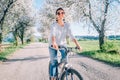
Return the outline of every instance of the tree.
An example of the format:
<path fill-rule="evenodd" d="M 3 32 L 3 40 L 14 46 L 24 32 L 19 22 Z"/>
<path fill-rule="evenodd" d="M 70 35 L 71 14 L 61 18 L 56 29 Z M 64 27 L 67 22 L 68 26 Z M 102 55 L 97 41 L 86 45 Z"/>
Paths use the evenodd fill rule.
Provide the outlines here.
<path fill-rule="evenodd" d="M 1 13 L 0 18 L 0 45 L 2 42 L 2 33 L 4 20 L 8 11 L 9 10 L 11 6 L 16 0 L 4 0 L 0 1 L 0 6 L 1 4 L 0 11 L 0 15 Z"/>
<path fill-rule="evenodd" d="M 24 7 L 22 7 L 21 10 L 19 8 L 19 12 L 17 9 L 16 12 L 14 10 L 13 15 L 14 16 L 15 16 L 13 20 L 15 24 L 14 25 L 13 27 L 12 25 L 12 30 L 15 40 L 15 44 L 18 45 L 18 39 L 20 38 L 22 44 L 24 44 L 24 40 L 25 36 L 27 30 L 30 30 L 30 27 L 33 26 L 34 22 L 33 18 L 30 17 L 27 13 Z M 11 27 L 10 26 L 10 28 L 11 28 Z"/>
<path fill-rule="evenodd" d="M 15 33 L 18 33 L 18 30 L 20 34 L 20 31 L 25 31 L 20 28 L 19 27 L 22 20 L 26 22 L 26 20 L 27 20 L 30 22 L 28 23 L 34 24 L 33 21 L 35 20 L 31 21 L 29 19 L 34 16 L 33 13 L 29 13 L 31 12 L 35 12 L 34 11 L 32 4 L 32 0 L 26 0 L 28 1 L 24 0 L 16 0 L 16 1 L 10 8 L 7 13 L 5 19 L 4 17 L 4 22 L 2 32 L 4 38 L 4 34 L 5 35 L 12 31 L 15 35 L 13 36 L 15 36 L 15 40 L 16 44 L 16 46 L 18 42 L 16 42 L 19 36 L 17 36 L 19 35 Z M 25 22 L 24 27 L 26 28 L 29 26 L 25 26 L 26 23 Z M 24 36 L 26 33 L 26 32 L 24 32 Z M 24 29 L 23 26 L 21 27 Z M 4 7 L 3 5 L 2 7 Z M 24 18 L 26 17 L 26 19 Z M 32 19 L 34 19 L 33 17 Z M 26 31 L 26 29 L 24 30 Z M 23 25 L 23 22 L 22 24 Z"/>
<path fill-rule="evenodd" d="M 18 45 L 18 36 L 17 31 L 18 33 L 18 28 L 16 24 L 12 30 L 12 33 L 14 37 L 15 40 L 14 43 L 17 47 Z"/>
<path fill-rule="evenodd" d="M 81 21 L 80 20 L 83 22 L 85 21 L 86 22 L 85 27 L 87 23 L 88 25 L 88 26 L 92 27 L 98 32 L 99 36 L 99 43 L 100 49 L 102 49 L 102 45 L 104 44 L 106 37 L 105 38 L 106 34 L 106 31 L 109 30 L 110 30 L 110 29 L 113 25 L 113 23 L 119 23 L 120 19 L 118 16 L 116 18 L 116 15 L 120 15 L 118 14 L 120 13 L 118 8 L 117 10 L 116 7 L 116 6 L 119 6 L 115 4 L 117 3 L 120 3 L 120 1 L 118 0 L 67 0 L 67 3 L 71 4 L 69 6 L 69 7 L 71 10 L 72 12 L 73 10 L 73 16 L 72 14 L 73 20 Z M 62 0 L 64 3 L 66 2 Z M 116 10 L 114 10 L 115 8 Z M 114 11 L 114 14 L 113 12 Z"/>
<path fill-rule="evenodd" d="M 24 0 L 20 0 L 22 1 L 18 1 L 17 3 L 11 11 L 13 13 L 14 19 L 11 21 L 14 21 L 15 25 L 16 26 L 11 27 L 15 29 L 13 30 L 17 32 L 16 33 L 15 37 L 18 37 L 15 39 L 20 38 L 21 43 L 24 44 L 25 41 L 24 40 L 27 36 L 28 38 L 29 33 L 26 32 L 29 30 L 31 30 L 31 28 L 34 24 L 34 20 L 35 21 L 33 17 L 34 17 L 33 12 L 35 12 L 33 6 L 32 5 L 32 1 L 34 0 L 26 0 L 28 1 Z"/>
<path fill-rule="evenodd" d="M 106 30 L 108 30 L 109 29 L 107 25 L 112 23 L 110 23 L 112 20 L 113 19 L 109 16 L 111 16 L 110 13 L 111 13 L 110 8 L 111 10 L 110 4 L 111 6 L 113 2 L 118 0 L 101 0 L 103 1 L 99 0 L 88 0 L 86 1 L 87 3 L 86 2 L 87 5 L 82 6 L 81 10 L 83 14 L 84 17 L 86 17 L 86 20 L 90 20 L 87 22 L 94 27 L 98 33 L 99 35 L 99 43 L 100 49 L 102 49 L 102 45 L 104 44 L 106 37 L 105 36 Z"/>
<path fill-rule="evenodd" d="M 0 2 L 0 49 L 1 49 L 2 37 L 3 28 L 4 20 L 8 11 L 9 10 L 11 6 L 16 0 L 3 0 L 1 1 Z M 1 51 L 2 50 L 0 50 L 0 51 Z"/>
<path fill-rule="evenodd" d="M 21 19 L 20 20 L 18 23 L 19 28 L 20 26 L 18 33 L 19 38 L 21 39 L 21 43 L 24 44 L 24 40 L 25 32 L 31 25 L 30 24 L 30 18 L 26 16 Z"/>

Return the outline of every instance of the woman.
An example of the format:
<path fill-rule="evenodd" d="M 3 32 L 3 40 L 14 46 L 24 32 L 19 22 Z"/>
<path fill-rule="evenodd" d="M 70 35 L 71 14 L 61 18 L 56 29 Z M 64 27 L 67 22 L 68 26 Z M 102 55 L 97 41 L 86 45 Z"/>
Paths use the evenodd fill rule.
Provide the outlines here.
<path fill-rule="evenodd" d="M 59 48 L 57 47 L 62 46 L 67 46 L 66 40 L 66 36 L 69 36 L 71 39 L 76 45 L 79 49 L 80 51 L 81 49 L 81 48 L 79 44 L 75 38 L 74 37 L 72 33 L 71 34 L 70 25 L 68 23 L 64 22 L 65 13 L 63 9 L 62 8 L 58 8 L 56 11 L 56 20 L 57 18 L 56 22 L 51 25 L 50 29 L 50 33 L 49 46 L 50 60 L 50 71 L 49 73 L 51 77 L 51 80 L 55 80 L 55 79 L 57 75 L 57 63 L 58 65 L 57 56 L 57 51 Z M 61 61 L 67 61 L 67 57 L 65 53 L 65 50 L 60 50 L 62 58 Z"/>

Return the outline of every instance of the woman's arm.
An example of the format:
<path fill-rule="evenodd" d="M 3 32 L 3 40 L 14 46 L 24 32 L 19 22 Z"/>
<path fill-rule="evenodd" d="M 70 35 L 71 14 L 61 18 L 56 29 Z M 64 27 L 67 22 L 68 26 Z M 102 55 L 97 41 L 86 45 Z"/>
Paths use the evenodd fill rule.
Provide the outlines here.
<path fill-rule="evenodd" d="M 73 39 L 73 41 L 76 45 L 80 52 L 81 50 L 82 52 L 82 46 L 81 48 L 77 40 L 75 39 Z"/>
<path fill-rule="evenodd" d="M 56 42 L 56 38 L 55 35 L 56 37 L 56 32 L 55 25 L 53 23 L 50 28 L 50 33 L 51 37 L 50 37 L 52 41 L 51 43 L 53 48 L 58 49 L 58 46 Z"/>
<path fill-rule="evenodd" d="M 53 48 L 57 49 L 58 51 L 58 45 L 57 45 L 55 36 L 52 37 L 52 42 Z"/>

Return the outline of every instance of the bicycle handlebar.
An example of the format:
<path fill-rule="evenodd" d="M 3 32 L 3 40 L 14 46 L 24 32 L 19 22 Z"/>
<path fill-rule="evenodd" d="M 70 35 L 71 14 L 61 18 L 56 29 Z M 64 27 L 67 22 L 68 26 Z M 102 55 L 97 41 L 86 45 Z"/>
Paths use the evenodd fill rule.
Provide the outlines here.
<path fill-rule="evenodd" d="M 76 47 L 67 47 L 69 51 L 73 51 L 73 49 L 77 49 L 76 50 L 80 48 Z"/>
<path fill-rule="evenodd" d="M 73 50 L 74 49 L 80 49 L 77 47 L 68 47 L 62 46 L 58 46 L 59 50 L 60 49 L 64 48 L 66 52 L 67 53 Z M 51 47 L 53 47 L 52 44 Z"/>

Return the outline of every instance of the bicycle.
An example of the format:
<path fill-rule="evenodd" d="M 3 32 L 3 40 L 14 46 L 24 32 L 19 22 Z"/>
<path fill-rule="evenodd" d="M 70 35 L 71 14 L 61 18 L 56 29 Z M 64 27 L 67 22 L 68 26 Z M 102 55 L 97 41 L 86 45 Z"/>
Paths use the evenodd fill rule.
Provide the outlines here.
<path fill-rule="evenodd" d="M 73 67 L 69 64 L 67 63 L 69 62 L 60 62 L 59 60 L 57 67 L 58 68 L 56 80 L 83 80 L 83 79 L 79 72 L 72 68 Z M 68 47 L 67 48 L 63 46 L 60 46 L 59 49 L 60 49 L 64 48 L 66 52 L 67 56 L 68 54 L 68 53 L 72 52 L 72 49 L 74 49 L 72 48 L 77 49 L 76 47 Z M 49 75 L 49 80 L 51 80 L 50 76 Z M 49 68 L 50 68 L 50 62 L 49 64 Z M 51 69 L 49 69 L 49 70 L 50 70 Z"/>

